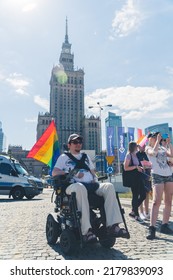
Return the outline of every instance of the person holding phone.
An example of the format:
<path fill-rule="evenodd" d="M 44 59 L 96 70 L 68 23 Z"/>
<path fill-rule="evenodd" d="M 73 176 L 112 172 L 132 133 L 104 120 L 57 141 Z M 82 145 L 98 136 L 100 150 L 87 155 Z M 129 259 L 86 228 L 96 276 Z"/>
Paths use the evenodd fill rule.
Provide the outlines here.
<path fill-rule="evenodd" d="M 173 157 L 173 147 L 170 142 L 170 138 L 168 137 L 164 139 L 160 133 L 156 132 L 148 136 L 149 140 L 148 145 L 145 150 L 148 157 L 152 164 L 151 173 L 152 178 L 153 200 L 151 210 L 151 215 L 149 231 L 147 238 L 151 240 L 155 238 L 156 226 L 156 222 L 158 217 L 159 209 L 163 196 L 164 200 L 164 206 L 162 224 L 160 230 L 161 233 L 169 234 L 173 234 L 173 230 L 169 228 L 168 224 L 171 211 L 172 202 L 173 188 L 173 179 L 171 167 L 168 165 L 167 157 Z M 166 145 L 163 145 L 163 141 L 164 143 Z"/>

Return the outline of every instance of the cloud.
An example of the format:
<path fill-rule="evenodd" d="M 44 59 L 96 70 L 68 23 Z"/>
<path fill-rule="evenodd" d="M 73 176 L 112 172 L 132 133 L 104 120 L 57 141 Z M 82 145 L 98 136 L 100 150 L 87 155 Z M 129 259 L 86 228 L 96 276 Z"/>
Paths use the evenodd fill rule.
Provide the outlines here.
<path fill-rule="evenodd" d="M 3 81 L 4 81 L 5 77 L 3 74 L 3 73 L 0 72 L 0 80 Z"/>
<path fill-rule="evenodd" d="M 33 118 L 28 119 L 30 118 L 25 118 L 25 122 L 28 123 L 37 123 L 37 117 L 33 117 Z"/>
<path fill-rule="evenodd" d="M 168 90 L 164 89 L 159 89 L 155 87 L 141 87 L 125 86 L 123 87 L 112 87 L 104 89 L 98 89 L 85 97 L 85 103 L 89 106 L 95 106 L 92 110 L 87 109 L 85 113 L 90 114 L 93 113 L 99 115 L 99 108 L 97 104 L 98 100 L 102 106 L 106 108 L 101 112 L 106 118 L 106 113 L 109 109 L 105 106 L 109 104 L 113 104 L 110 111 L 122 116 L 124 120 L 134 121 L 138 121 L 146 119 L 156 118 L 155 115 L 159 115 L 163 112 L 165 117 L 169 118 L 171 110 L 170 105 L 172 103 L 171 99 L 173 99 L 173 93 Z"/>
<path fill-rule="evenodd" d="M 22 12 L 29 12 L 33 10 L 37 7 L 37 3 L 33 3 L 35 2 L 27 4 L 22 8 Z"/>
<path fill-rule="evenodd" d="M 110 40 L 111 40 L 115 37 L 123 37 L 127 36 L 138 29 L 144 17 L 139 9 L 138 10 L 137 4 L 137 0 L 127 0 L 125 5 L 123 6 L 121 10 L 117 11 L 116 10 L 115 16 L 112 22 L 112 36 L 110 36 Z"/>
<path fill-rule="evenodd" d="M 153 119 L 159 119 L 157 118 L 166 119 L 173 119 L 173 112 L 165 112 L 167 113 L 163 113 L 155 114 L 153 117 Z"/>
<path fill-rule="evenodd" d="M 43 98 L 38 95 L 37 95 L 35 96 L 34 97 L 34 102 L 38 105 L 43 108 L 47 111 L 49 111 L 49 101 L 48 100 Z"/>
<path fill-rule="evenodd" d="M 173 67 L 167 66 L 166 69 L 167 73 L 172 76 L 173 74 Z"/>
<path fill-rule="evenodd" d="M 28 86 L 29 86 L 29 82 L 28 79 L 22 77 L 22 74 L 17 73 L 13 73 L 8 76 L 10 77 L 4 77 L 4 81 L 15 89 L 15 92 L 19 95 L 23 95 L 27 96 L 29 95 L 26 90 L 27 90 Z"/>

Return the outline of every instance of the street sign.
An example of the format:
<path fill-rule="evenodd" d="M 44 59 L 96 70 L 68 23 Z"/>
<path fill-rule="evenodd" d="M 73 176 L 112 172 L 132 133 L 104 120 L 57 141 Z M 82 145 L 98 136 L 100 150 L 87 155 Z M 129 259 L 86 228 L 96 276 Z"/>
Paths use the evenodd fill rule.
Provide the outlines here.
<path fill-rule="evenodd" d="M 115 156 L 106 156 L 106 159 L 109 165 L 111 165 L 115 158 Z"/>
<path fill-rule="evenodd" d="M 111 174 L 113 171 L 113 167 L 109 166 L 107 169 L 107 173 Z"/>

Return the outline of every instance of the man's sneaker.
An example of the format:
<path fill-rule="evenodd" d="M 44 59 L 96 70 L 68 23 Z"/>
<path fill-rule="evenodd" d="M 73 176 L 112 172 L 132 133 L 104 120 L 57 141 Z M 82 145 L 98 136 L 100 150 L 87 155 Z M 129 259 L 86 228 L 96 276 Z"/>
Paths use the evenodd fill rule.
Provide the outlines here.
<path fill-rule="evenodd" d="M 135 220 L 140 223 L 143 224 L 144 222 L 145 221 L 138 216 L 135 216 Z"/>
<path fill-rule="evenodd" d="M 162 224 L 160 230 L 161 233 L 168 234 L 172 235 L 173 234 L 173 230 L 169 228 L 168 224 L 166 223 L 164 224 Z"/>
<path fill-rule="evenodd" d="M 94 235 L 90 229 L 89 229 L 88 233 L 85 235 L 83 235 L 83 241 L 86 243 L 93 243 L 97 241 L 97 238 L 95 234 Z"/>
<path fill-rule="evenodd" d="M 151 240 L 155 239 L 155 235 L 156 229 L 154 226 L 150 226 L 149 228 L 149 232 L 147 236 L 145 237 L 149 240 Z"/>
<path fill-rule="evenodd" d="M 144 214 L 145 213 L 140 213 L 140 218 L 143 220 L 147 219 L 146 218 Z"/>

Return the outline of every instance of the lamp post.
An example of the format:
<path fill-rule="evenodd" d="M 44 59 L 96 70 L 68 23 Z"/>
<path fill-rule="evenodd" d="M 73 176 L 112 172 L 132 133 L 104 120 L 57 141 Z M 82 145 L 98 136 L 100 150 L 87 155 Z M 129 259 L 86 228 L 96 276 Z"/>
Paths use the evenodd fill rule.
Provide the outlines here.
<path fill-rule="evenodd" d="M 97 105 L 87 107 L 90 109 L 94 108 L 98 108 L 99 110 L 100 126 L 100 147 L 101 163 L 101 173 L 103 176 L 103 168 L 102 153 L 102 126 L 101 117 L 101 113 L 105 106 L 106 107 L 112 107 L 112 104 L 102 105 L 101 106 L 100 102 L 97 102 Z"/>

